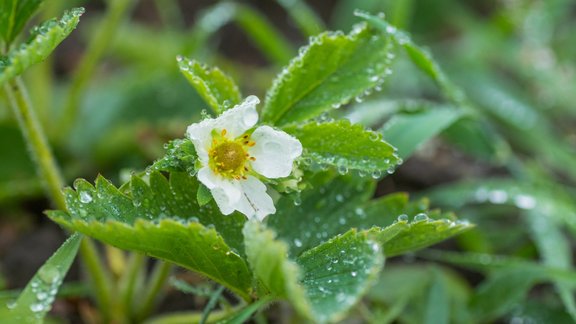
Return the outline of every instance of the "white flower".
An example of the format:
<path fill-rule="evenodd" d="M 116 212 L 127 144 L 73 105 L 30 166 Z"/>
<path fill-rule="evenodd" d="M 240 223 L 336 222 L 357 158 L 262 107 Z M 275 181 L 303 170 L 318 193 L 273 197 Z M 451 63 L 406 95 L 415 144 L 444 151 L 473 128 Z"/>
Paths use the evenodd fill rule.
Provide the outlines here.
<path fill-rule="evenodd" d="M 260 100 L 255 96 L 249 96 L 243 102 L 214 119 L 206 119 L 199 123 L 190 125 L 187 129 L 187 135 L 193 143 L 197 152 L 201 167 L 198 171 L 198 178 L 211 192 L 218 206 L 223 214 L 227 215 L 237 210 L 250 218 L 255 216 L 260 221 L 269 214 L 274 214 L 276 210 L 271 197 L 267 194 L 265 184 L 260 181 L 258 177 L 273 178 L 280 178 L 289 176 L 292 170 L 294 160 L 302 154 L 302 145 L 297 139 L 284 132 L 272 128 L 268 126 L 261 126 L 250 132 L 258 119 L 256 107 Z"/>

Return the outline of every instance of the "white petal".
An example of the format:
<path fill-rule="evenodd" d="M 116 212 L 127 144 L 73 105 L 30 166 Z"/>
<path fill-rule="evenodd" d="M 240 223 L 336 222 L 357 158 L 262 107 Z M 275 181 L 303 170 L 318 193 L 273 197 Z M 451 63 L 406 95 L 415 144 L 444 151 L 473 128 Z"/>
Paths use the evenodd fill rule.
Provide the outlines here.
<path fill-rule="evenodd" d="M 237 210 L 247 216 L 249 219 L 255 216 L 261 222 L 268 214 L 274 214 L 276 210 L 271 197 L 270 197 L 266 191 L 266 186 L 259 180 L 252 176 L 248 176 L 247 180 L 239 181 L 243 191 L 243 194 L 236 207 Z"/>
<path fill-rule="evenodd" d="M 221 188 L 216 188 L 211 190 L 211 193 L 222 214 L 227 215 L 228 215 L 235 211 L 236 209 L 235 205 L 238 205 L 238 201 L 237 201 L 233 203 L 230 199 L 230 198 L 226 192 L 226 191 Z"/>
<path fill-rule="evenodd" d="M 216 119 L 206 119 L 198 123 L 189 125 L 186 132 L 187 136 L 193 143 L 199 158 L 203 165 L 208 165 L 208 151 L 212 143 L 212 137 L 211 133 L 214 128 Z"/>
<path fill-rule="evenodd" d="M 268 126 L 261 126 L 254 131 L 251 138 L 256 144 L 249 150 L 249 154 L 257 159 L 251 163 L 254 170 L 260 174 L 268 178 L 279 178 L 289 176 L 292 170 L 293 161 L 302 154 L 302 145 L 297 139 L 284 132 L 276 130 Z"/>
<path fill-rule="evenodd" d="M 216 119 L 214 127 L 218 130 L 226 129 L 228 138 L 235 138 L 245 133 L 246 131 L 254 126 L 258 120 L 258 114 L 256 110 L 256 105 L 261 101 L 255 96 L 248 96 L 243 102 L 226 111 Z"/>
<path fill-rule="evenodd" d="M 231 213 L 236 209 L 235 207 L 242 196 L 242 189 L 237 180 L 228 180 L 216 174 L 208 167 L 204 167 L 198 171 L 198 178 L 207 188 L 211 190 L 212 195 L 223 214 L 227 215 Z"/>
<path fill-rule="evenodd" d="M 241 135 L 256 124 L 258 118 L 258 114 L 255 107 L 259 103 L 259 99 L 255 96 L 248 96 L 243 102 L 226 111 L 221 115 L 214 119 L 210 118 L 204 120 L 199 123 L 191 124 L 187 129 L 187 135 L 193 143 L 198 154 L 199 158 L 203 165 L 208 164 L 208 152 L 212 144 L 212 131 L 216 129 L 217 133 L 226 128 L 228 138 L 235 138 Z"/>

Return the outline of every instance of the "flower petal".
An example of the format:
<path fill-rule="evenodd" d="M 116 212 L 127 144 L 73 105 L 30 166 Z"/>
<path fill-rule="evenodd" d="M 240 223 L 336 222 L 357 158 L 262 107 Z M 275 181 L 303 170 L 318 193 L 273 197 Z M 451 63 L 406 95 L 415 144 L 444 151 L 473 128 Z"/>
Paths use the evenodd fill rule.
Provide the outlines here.
<path fill-rule="evenodd" d="M 220 131 L 225 128 L 227 132 L 227 137 L 231 138 L 235 138 L 245 133 L 246 131 L 254 126 L 258 120 L 258 114 L 256 110 L 256 105 L 260 102 L 258 98 L 252 95 L 247 97 L 243 102 L 226 111 L 215 120 L 214 128 Z"/>
<path fill-rule="evenodd" d="M 248 176 L 246 180 L 240 181 L 243 192 L 242 196 L 236 206 L 237 210 L 245 215 L 250 219 L 255 216 L 261 222 L 268 214 L 274 214 L 276 210 L 271 197 L 270 197 L 266 191 L 266 186 L 258 179 L 252 176 Z"/>
<path fill-rule="evenodd" d="M 249 150 L 249 154 L 257 159 L 251 163 L 253 169 L 260 174 L 268 178 L 279 178 L 289 176 L 292 170 L 294 160 L 302 154 L 302 145 L 297 139 L 284 132 L 276 130 L 268 126 L 261 126 L 254 131 L 251 138 L 256 144 Z"/>
<path fill-rule="evenodd" d="M 199 159 L 203 165 L 207 165 L 209 159 L 208 152 L 212 144 L 212 131 L 215 130 L 219 132 L 225 128 L 229 138 L 236 138 L 255 125 L 258 119 L 258 114 L 255 107 L 259 103 L 259 99 L 255 96 L 248 96 L 243 102 L 226 111 L 215 119 L 211 118 L 206 119 L 198 123 L 192 124 L 187 128 L 187 136 L 193 143 L 198 154 Z"/>
<path fill-rule="evenodd" d="M 206 166 L 200 169 L 197 176 L 200 182 L 210 189 L 213 196 L 218 206 L 223 214 L 227 215 L 231 213 L 236 209 L 235 207 L 242 196 L 242 189 L 237 180 L 228 180 L 214 173 L 210 168 Z"/>
<path fill-rule="evenodd" d="M 212 141 L 212 137 L 211 132 L 215 125 L 216 119 L 206 119 L 198 123 L 192 124 L 188 126 L 186 133 L 188 138 L 192 141 L 196 150 L 199 159 L 203 165 L 207 165 L 209 159 L 208 154 Z"/>

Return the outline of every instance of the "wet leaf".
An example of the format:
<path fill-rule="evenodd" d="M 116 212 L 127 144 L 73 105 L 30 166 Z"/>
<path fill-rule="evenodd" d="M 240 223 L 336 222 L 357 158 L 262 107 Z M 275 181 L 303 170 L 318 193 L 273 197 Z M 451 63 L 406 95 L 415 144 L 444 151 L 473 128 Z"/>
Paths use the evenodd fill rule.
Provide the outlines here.
<path fill-rule="evenodd" d="M 380 84 L 388 71 L 391 59 L 388 55 L 390 50 L 389 43 L 385 37 L 376 33 L 366 26 L 359 25 L 348 35 L 338 32 L 327 32 L 313 37 L 309 45 L 301 49 L 298 57 L 294 58 L 275 80 L 272 87 L 267 93 L 265 105 L 262 111 L 262 121 L 280 125 L 306 120 L 319 115 L 323 112 L 346 103 L 356 97 L 364 96 L 366 91 Z"/>
<path fill-rule="evenodd" d="M 367 174 L 375 172 L 385 172 L 394 168 L 400 161 L 395 152 L 394 147 L 382 140 L 380 134 L 366 130 L 360 125 L 354 125 L 347 121 L 343 120 L 334 122 L 322 123 L 311 122 L 300 126 L 290 126 L 283 129 L 298 138 L 302 144 L 305 150 L 304 156 L 321 165 L 329 165 L 337 167 L 339 173 L 346 173 L 350 170 L 357 170 Z"/>
<path fill-rule="evenodd" d="M 11 50 L 7 55 L 0 63 L 0 84 L 1 84 L 23 73 L 26 69 L 35 64 L 40 62 L 50 55 L 55 48 L 61 42 L 75 29 L 80 17 L 84 12 L 84 8 L 76 8 L 67 12 L 58 20 L 54 19 L 46 22 L 34 29 L 30 41 Z"/>
<path fill-rule="evenodd" d="M 232 107 L 240 102 L 242 98 L 238 87 L 230 77 L 216 67 L 211 68 L 201 64 L 194 60 L 189 60 L 179 56 L 178 59 L 178 64 L 181 72 L 215 113 L 219 114 L 225 110 Z"/>
<path fill-rule="evenodd" d="M 71 236 L 44 264 L 37 272 L 19 296 L 15 302 L 10 302 L 5 306 L 0 304 L 0 317 L 6 323 L 42 323 L 45 316 L 51 308 L 57 293 L 69 268 L 74 260 L 83 236 L 78 233 Z"/>
<path fill-rule="evenodd" d="M 254 222 L 248 222 L 245 227 L 246 247 L 250 262 L 256 276 L 271 294 L 289 300 L 300 314 L 318 322 L 337 321 L 356 303 L 373 281 L 384 262 L 379 245 L 369 240 L 367 235 L 351 230 L 311 249 L 306 251 L 295 260 L 289 259 L 287 255 L 288 247 L 286 243 L 276 239 L 273 231 L 265 228 L 263 224 Z"/>
<path fill-rule="evenodd" d="M 193 221 L 180 221 L 168 218 L 155 221 L 140 219 L 131 224 L 111 219 L 104 222 L 93 219 L 72 219 L 62 211 L 50 212 L 50 217 L 56 222 L 68 228 L 73 229 L 92 237 L 122 249 L 141 252 L 160 259 L 171 262 L 188 269 L 202 274 L 225 286 L 243 298 L 248 300 L 251 290 L 251 274 L 243 258 L 228 245 L 216 230 Z"/>

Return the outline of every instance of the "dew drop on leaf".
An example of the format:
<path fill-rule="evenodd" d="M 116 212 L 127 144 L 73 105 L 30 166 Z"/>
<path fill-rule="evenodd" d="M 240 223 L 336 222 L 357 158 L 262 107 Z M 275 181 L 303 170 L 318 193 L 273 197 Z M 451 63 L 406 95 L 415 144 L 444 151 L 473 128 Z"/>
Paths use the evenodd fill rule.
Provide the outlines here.
<path fill-rule="evenodd" d="M 86 204 L 92 202 L 93 199 L 91 194 L 89 192 L 85 191 L 80 191 L 79 194 L 79 198 L 82 203 Z"/>

